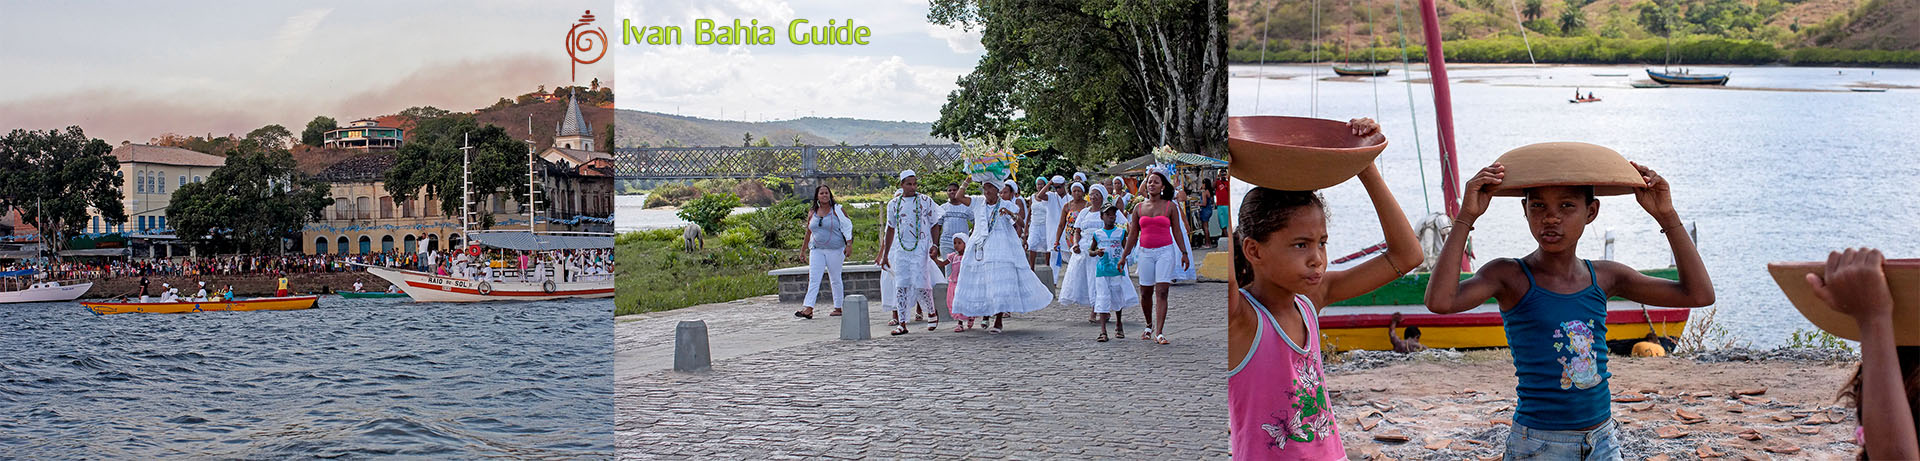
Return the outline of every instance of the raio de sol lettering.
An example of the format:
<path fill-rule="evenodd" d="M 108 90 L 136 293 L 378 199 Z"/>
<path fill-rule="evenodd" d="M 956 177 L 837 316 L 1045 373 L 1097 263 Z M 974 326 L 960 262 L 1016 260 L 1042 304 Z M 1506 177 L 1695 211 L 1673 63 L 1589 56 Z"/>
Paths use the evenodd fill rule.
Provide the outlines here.
<path fill-rule="evenodd" d="M 777 45 L 776 29 L 769 25 L 762 25 L 758 19 L 747 20 L 735 19 L 728 25 L 708 19 L 697 19 L 694 23 L 692 36 L 696 45 Z M 796 19 L 788 23 L 786 33 L 789 43 L 799 45 L 868 45 L 871 32 L 869 27 L 856 25 L 854 20 L 848 19 L 843 23 L 838 20 L 830 20 L 824 25 L 817 25 L 805 19 Z M 631 20 L 623 19 L 623 44 L 672 45 L 684 44 L 684 32 L 680 26 L 643 26 L 633 24 Z"/>

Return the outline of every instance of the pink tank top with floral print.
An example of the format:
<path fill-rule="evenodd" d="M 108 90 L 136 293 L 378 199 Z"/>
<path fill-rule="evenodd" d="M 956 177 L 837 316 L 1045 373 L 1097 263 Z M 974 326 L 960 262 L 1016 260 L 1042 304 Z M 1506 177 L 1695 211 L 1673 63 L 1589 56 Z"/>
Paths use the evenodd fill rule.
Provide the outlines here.
<path fill-rule="evenodd" d="M 1319 349 L 1317 316 L 1306 297 L 1296 295 L 1294 302 L 1305 321 L 1307 336 L 1304 348 L 1289 338 L 1262 304 L 1243 289 L 1238 294 L 1248 300 L 1260 316 L 1260 328 L 1255 342 L 1243 360 L 1228 375 L 1229 422 L 1231 433 L 1230 448 L 1234 460 L 1322 460 L 1345 459 L 1345 452 L 1328 399 Z"/>

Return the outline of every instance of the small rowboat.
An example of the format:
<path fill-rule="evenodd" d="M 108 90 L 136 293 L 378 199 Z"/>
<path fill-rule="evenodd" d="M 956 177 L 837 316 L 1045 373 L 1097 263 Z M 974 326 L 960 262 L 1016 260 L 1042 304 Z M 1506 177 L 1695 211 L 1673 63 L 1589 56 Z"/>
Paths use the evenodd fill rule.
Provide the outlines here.
<path fill-rule="evenodd" d="M 1389 68 L 1353 68 L 1334 65 L 1333 69 L 1339 76 L 1384 76 L 1388 74 L 1390 70 Z"/>
<path fill-rule="evenodd" d="M 1431 348 L 1483 348 L 1508 346 L 1499 306 L 1491 301 L 1465 313 L 1433 314 L 1423 303 L 1429 273 L 1413 273 L 1365 295 L 1333 304 L 1320 311 L 1319 320 L 1323 343 L 1338 351 L 1359 350 L 1393 350 L 1387 335 L 1387 328 L 1394 313 L 1402 314 L 1401 328 L 1412 326 L 1421 328 L 1421 343 Z M 1652 332 L 1662 337 L 1679 337 L 1684 331 L 1691 309 L 1650 307 L 1615 297 L 1608 302 L 1606 337 L 1610 345 L 1629 347 Z M 1677 269 L 1663 268 L 1640 271 L 1651 276 L 1669 279 L 1677 279 Z"/>
<path fill-rule="evenodd" d="M 82 306 L 95 314 L 102 315 L 133 313 L 146 313 L 169 314 L 218 311 L 300 310 L 314 307 L 317 303 L 318 296 L 302 296 L 256 298 L 232 301 L 210 302 L 194 302 L 190 301 L 141 303 L 137 302 L 81 302 Z"/>
<path fill-rule="evenodd" d="M 1664 73 L 1646 69 L 1647 73 L 1651 79 L 1657 82 L 1668 84 L 1699 85 L 1726 85 L 1729 79 L 1729 75 L 1723 74 Z"/>
<path fill-rule="evenodd" d="M 405 293 L 369 292 L 342 291 L 336 293 L 344 298 L 354 299 L 371 298 L 405 298 L 409 296 Z"/>
<path fill-rule="evenodd" d="M 1590 103 L 1599 102 L 1603 99 L 1595 97 L 1596 98 L 1588 98 L 1570 99 L 1569 102 L 1577 104 L 1580 103 Z"/>
<path fill-rule="evenodd" d="M 1857 87 L 1852 87 L 1849 91 L 1856 92 L 1873 92 L 1877 93 L 1881 92 L 1885 92 L 1888 90 L 1885 88 L 1879 88 Z"/>
<path fill-rule="evenodd" d="M 1630 84 L 1635 88 L 1667 88 L 1671 85 L 1660 83 L 1651 83 L 1640 82 Z"/>

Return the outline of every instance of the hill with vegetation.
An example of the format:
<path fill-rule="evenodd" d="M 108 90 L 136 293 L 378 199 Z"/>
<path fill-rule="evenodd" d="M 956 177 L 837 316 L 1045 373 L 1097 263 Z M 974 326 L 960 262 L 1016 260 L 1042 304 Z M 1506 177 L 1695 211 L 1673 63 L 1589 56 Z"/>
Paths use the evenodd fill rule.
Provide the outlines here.
<path fill-rule="evenodd" d="M 1436 0 L 1448 61 L 1473 62 L 1529 62 L 1528 47 L 1534 61 L 1552 63 L 1662 63 L 1669 58 L 1669 36 L 1672 60 L 1684 63 L 1920 66 L 1920 2 L 1900 0 Z M 1398 60 L 1404 38 L 1409 59 L 1424 60 L 1422 27 L 1411 0 L 1235 2 L 1229 10 L 1230 43 L 1229 59 L 1235 62 L 1300 62 L 1332 61 Z"/>
<path fill-rule="evenodd" d="M 792 145 L 879 144 L 944 144 L 952 142 L 930 135 L 931 123 L 922 122 L 886 121 L 845 118 L 806 117 L 797 119 L 761 122 L 718 120 L 631 110 L 616 110 L 615 119 L 620 129 L 618 144 L 622 147 L 654 147 L 737 146 L 748 144 Z"/>

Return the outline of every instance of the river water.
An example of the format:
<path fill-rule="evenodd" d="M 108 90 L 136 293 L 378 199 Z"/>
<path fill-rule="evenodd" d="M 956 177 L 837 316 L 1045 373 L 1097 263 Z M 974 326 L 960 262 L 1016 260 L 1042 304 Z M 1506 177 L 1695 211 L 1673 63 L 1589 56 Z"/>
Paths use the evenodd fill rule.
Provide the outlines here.
<path fill-rule="evenodd" d="M 1695 67 L 1694 72 L 1732 72 L 1728 88 L 1633 89 L 1628 82 L 1647 79 L 1640 66 L 1450 66 L 1461 182 L 1509 149 L 1536 142 L 1581 141 L 1611 147 L 1630 159 L 1654 168 L 1674 184 L 1675 205 L 1684 220 L 1698 225 L 1700 250 L 1716 288 L 1719 324 L 1737 339 L 1759 347 L 1779 346 L 1795 330 L 1814 328 L 1786 300 L 1764 268 L 1769 261 L 1823 260 L 1828 251 L 1847 246 L 1877 246 L 1893 257 L 1920 257 L 1920 136 L 1920 70 L 1756 67 Z M 1229 115 L 1309 115 L 1338 120 L 1367 116 L 1379 120 L 1391 144 L 1377 161 L 1403 209 L 1412 220 L 1442 209 L 1431 86 L 1423 83 L 1426 73 L 1416 64 L 1411 91 L 1400 66 L 1380 79 L 1333 79 L 1326 68 L 1269 65 L 1262 80 L 1252 65 L 1231 68 Z M 1639 269 L 1671 265 L 1670 251 L 1657 225 L 1630 196 L 1602 197 L 1602 211 L 1579 244 L 1582 257 L 1600 259 L 1606 230 L 1617 235 L 1615 259 Z M 1356 180 L 1323 191 L 1331 210 L 1329 256 L 1338 257 L 1383 240 L 1370 202 Z M 1516 198 L 1498 198 L 1476 225 L 1474 248 L 1481 259 L 1522 256 L 1534 249 Z M 1600 103 L 1568 104 L 1576 87 L 1604 99 Z M 1886 93 L 1853 93 L 1846 88 L 1869 85 L 1895 87 Z M 1418 118 L 1418 144 L 1409 110 L 1409 99 Z M 1630 74 L 1626 77 L 1601 77 L 1592 74 Z M 1248 186 L 1235 183 L 1236 196 Z"/>
<path fill-rule="evenodd" d="M 73 459 L 240 458 L 251 459 L 408 457 L 432 459 L 610 459 L 613 455 L 611 300 L 518 303 L 418 304 L 402 299 L 346 299 L 325 295 L 316 308 L 298 311 L 214 312 L 175 315 L 139 314 L 95 316 L 74 303 L 1 305 L 0 366 L 0 459 Z"/>

